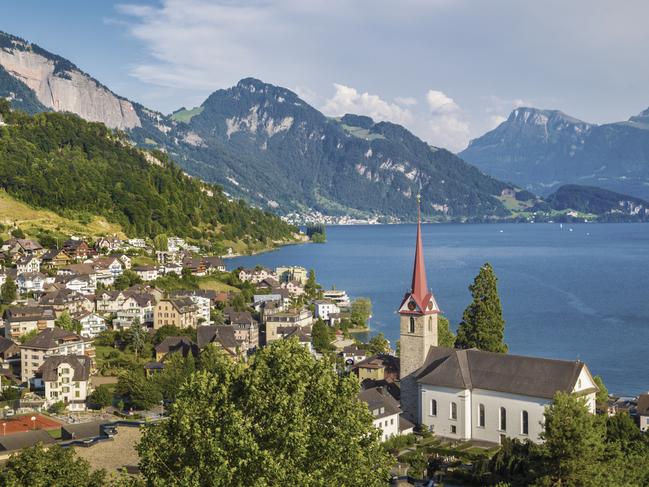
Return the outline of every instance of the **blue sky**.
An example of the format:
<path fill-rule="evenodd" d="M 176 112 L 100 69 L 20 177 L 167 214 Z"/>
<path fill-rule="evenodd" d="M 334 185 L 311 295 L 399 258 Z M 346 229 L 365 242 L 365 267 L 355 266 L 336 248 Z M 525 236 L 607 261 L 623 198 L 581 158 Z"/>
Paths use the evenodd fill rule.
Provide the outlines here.
<path fill-rule="evenodd" d="M 623 120 L 649 106 L 649 28 L 649 2 L 637 0 L 621 2 L 590 0 L 523 2 L 516 0 L 469 1 L 456 0 L 259 0 L 61 1 L 22 0 L 3 5 L 0 28 L 35 43 L 70 60 L 121 95 L 166 113 L 179 107 L 199 105 L 213 90 L 230 86 L 249 75 L 292 89 L 330 116 L 354 112 L 401 123 L 432 144 L 460 151 L 471 139 L 496 126 L 514 108 L 522 105 L 559 109 L 590 122 L 602 123 Z"/>

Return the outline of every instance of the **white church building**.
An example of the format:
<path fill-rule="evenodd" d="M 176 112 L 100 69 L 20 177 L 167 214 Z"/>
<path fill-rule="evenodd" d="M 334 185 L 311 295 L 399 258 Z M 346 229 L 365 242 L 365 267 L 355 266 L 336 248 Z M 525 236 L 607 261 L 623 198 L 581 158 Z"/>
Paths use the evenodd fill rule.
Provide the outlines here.
<path fill-rule="evenodd" d="M 438 347 L 437 318 L 440 311 L 434 296 L 427 287 L 421 232 L 421 224 L 419 219 L 411 290 L 404 297 L 399 308 L 400 320 L 400 372 L 401 404 L 405 417 L 440 436 L 461 440 L 475 440 L 498 443 L 505 437 L 540 441 L 545 408 L 559 390 L 582 396 L 591 412 L 595 413 L 595 396 L 598 389 L 586 365 L 579 361 L 557 360 L 480 351 L 476 349 L 461 350 Z"/>

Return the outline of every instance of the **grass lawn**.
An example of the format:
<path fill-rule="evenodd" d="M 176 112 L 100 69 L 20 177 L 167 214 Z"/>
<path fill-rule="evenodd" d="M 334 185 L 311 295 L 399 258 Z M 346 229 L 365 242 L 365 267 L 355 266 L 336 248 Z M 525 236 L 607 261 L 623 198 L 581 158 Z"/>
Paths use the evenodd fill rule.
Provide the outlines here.
<path fill-rule="evenodd" d="M 205 290 L 210 290 L 220 292 L 240 292 L 240 290 L 223 282 L 220 281 L 213 277 L 204 277 L 199 280 L 199 288 Z"/>
<path fill-rule="evenodd" d="M 141 265 L 157 265 L 157 261 L 155 259 L 148 256 L 143 255 L 140 255 L 132 257 L 132 265 L 133 267 Z"/>
<path fill-rule="evenodd" d="M 62 432 L 60 428 L 59 429 L 49 430 L 47 430 L 47 432 L 52 438 L 56 440 L 60 440 L 62 436 Z"/>
<path fill-rule="evenodd" d="M 137 358 L 134 353 L 129 351 L 122 351 L 109 346 L 95 346 L 97 368 L 100 369 L 107 359 L 110 354 L 115 352 L 119 355 L 115 358 L 122 360 L 132 362 L 139 362 L 143 364 L 148 361 L 153 360 L 151 350 L 146 350 Z"/>

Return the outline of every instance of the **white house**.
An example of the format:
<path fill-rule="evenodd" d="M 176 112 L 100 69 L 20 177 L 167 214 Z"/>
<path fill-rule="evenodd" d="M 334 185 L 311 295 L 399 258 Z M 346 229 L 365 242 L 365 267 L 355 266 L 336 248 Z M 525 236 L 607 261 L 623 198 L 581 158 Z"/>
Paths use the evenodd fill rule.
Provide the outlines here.
<path fill-rule="evenodd" d="M 358 393 L 358 398 L 367 404 L 373 416 L 373 425 L 381 431 L 381 441 L 385 441 L 400 434 L 399 426 L 400 422 L 400 410 L 399 403 L 382 387 L 377 387 L 364 390 Z"/>
<path fill-rule="evenodd" d="M 133 271 L 144 281 L 150 281 L 154 280 L 158 278 L 158 269 L 156 266 L 146 265 L 139 266 L 133 267 Z"/>
<path fill-rule="evenodd" d="M 479 351 L 475 349 L 459 350 L 432 346 L 425 363 L 416 375 L 419 388 L 419 423 L 443 437 L 499 443 L 503 437 L 539 442 L 545 408 L 550 403 L 557 392 L 567 392 L 583 397 L 590 411 L 595 413 L 595 396 L 598 389 L 586 365 L 579 361 L 556 360 Z"/>
<path fill-rule="evenodd" d="M 40 271 L 41 260 L 37 257 L 33 255 L 28 255 L 20 258 L 16 263 L 16 269 L 18 275 L 25 273 L 36 273 Z"/>
<path fill-rule="evenodd" d="M 340 313 L 340 309 L 334 302 L 326 300 L 319 300 L 315 302 L 315 317 L 323 320 L 324 321 L 329 321 L 330 314 L 336 314 Z"/>
<path fill-rule="evenodd" d="M 39 369 L 45 389 L 45 399 L 48 406 L 60 401 L 64 402 L 69 411 L 85 411 L 85 402 L 90 389 L 89 380 L 92 363 L 89 357 L 82 355 L 57 355 L 47 357 Z"/>
<path fill-rule="evenodd" d="M 154 296 L 143 293 L 141 294 L 133 294 L 126 297 L 122 304 L 121 308 L 117 310 L 115 319 L 113 321 L 113 328 L 128 329 L 136 318 L 142 325 L 153 322 L 155 302 Z"/>
<path fill-rule="evenodd" d="M 90 312 L 85 312 L 72 317 L 81 323 L 81 330 L 80 335 L 85 338 L 95 338 L 100 333 L 106 330 L 106 320 L 98 314 Z"/>
<path fill-rule="evenodd" d="M 45 275 L 44 275 L 39 272 L 24 272 L 26 273 L 19 274 L 16 279 L 16 283 L 19 293 L 24 294 L 22 293 L 34 292 L 38 293 L 43 292 L 45 284 L 47 279 Z"/>

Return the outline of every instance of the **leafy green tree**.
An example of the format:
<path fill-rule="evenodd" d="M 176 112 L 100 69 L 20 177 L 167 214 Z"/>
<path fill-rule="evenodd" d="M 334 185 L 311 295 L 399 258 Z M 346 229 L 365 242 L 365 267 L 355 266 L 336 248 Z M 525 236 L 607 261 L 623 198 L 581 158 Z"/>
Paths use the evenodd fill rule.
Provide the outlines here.
<path fill-rule="evenodd" d="M 19 453 L 12 455 L 0 471 L 0 485 L 16 487 L 43 487 L 58 486 L 81 487 L 101 487 L 106 485 L 106 474 L 105 470 L 92 471 L 88 462 L 75 456 L 74 448 L 63 448 L 57 445 L 52 446 L 46 449 L 40 444 L 30 448 L 23 449 Z"/>
<path fill-rule="evenodd" d="M 367 349 L 370 354 L 388 353 L 390 348 L 389 343 L 382 332 L 371 338 L 367 345 Z"/>
<path fill-rule="evenodd" d="M 139 318 L 134 318 L 128 330 L 127 339 L 128 343 L 135 353 L 136 357 L 141 353 L 146 345 L 147 332 L 146 331 L 140 322 Z"/>
<path fill-rule="evenodd" d="M 2 302 L 2 304 L 11 304 L 16 299 L 17 295 L 17 286 L 15 281 L 11 277 L 7 277 L 0 289 L 0 299 Z"/>
<path fill-rule="evenodd" d="M 146 429 L 138 447 L 141 471 L 151 486 L 209 485 L 214 486 L 282 485 L 319 486 L 325 485 L 348 486 L 362 485 L 371 486 L 386 485 L 394 459 L 381 448 L 378 431 L 372 426 L 372 416 L 366 405 L 357 400 L 359 386 L 356 377 L 338 376 L 327 358 L 317 361 L 295 340 L 274 342 L 257 353 L 246 367 L 228 360 L 222 353 L 214 352 L 209 361 L 209 367 L 193 374 L 181 389 L 166 421 Z"/>
<path fill-rule="evenodd" d="M 34 329 L 19 337 L 19 342 L 24 343 L 30 340 L 40 333 L 40 330 L 36 329 Z"/>
<path fill-rule="evenodd" d="M 61 314 L 55 321 L 55 326 L 64 330 L 70 331 L 79 334 L 81 331 L 82 327 L 81 323 L 77 320 L 72 319 L 68 311 L 64 310 Z"/>
<path fill-rule="evenodd" d="M 164 400 L 172 402 L 176 400 L 177 395 L 184 383 L 195 370 L 195 359 L 190 355 L 183 357 L 181 353 L 174 353 L 165 360 L 165 366 L 162 372 L 154 376 L 153 379 L 157 384 L 159 389 L 162 393 Z"/>
<path fill-rule="evenodd" d="M 114 280 L 113 287 L 117 290 L 123 290 L 128 288 L 134 285 L 143 283 L 138 274 L 131 270 L 126 270 Z"/>
<path fill-rule="evenodd" d="M 601 376 L 597 375 L 593 377 L 594 381 L 597 386 L 599 390 L 596 395 L 596 400 L 597 404 L 607 405 L 609 397 L 608 391 L 605 385 Z"/>
<path fill-rule="evenodd" d="M 247 303 L 242 293 L 235 293 L 231 296 L 229 304 L 231 308 L 237 311 L 244 311 L 248 309 Z"/>
<path fill-rule="evenodd" d="M 154 241 L 154 245 L 156 250 L 161 251 L 167 251 L 168 249 L 168 236 L 165 234 L 159 234 L 155 236 Z"/>
<path fill-rule="evenodd" d="M 58 401 L 54 403 L 49 407 L 49 412 L 53 413 L 54 414 L 59 414 L 63 412 L 65 410 L 66 406 L 64 402 L 62 401 Z"/>
<path fill-rule="evenodd" d="M 224 322 L 224 318 L 223 311 L 217 308 L 212 308 L 210 311 L 210 318 L 214 325 L 223 325 L 225 321 Z"/>
<path fill-rule="evenodd" d="M 88 398 L 88 402 L 93 405 L 97 406 L 100 408 L 104 408 L 112 405 L 113 401 L 113 393 L 110 388 L 106 385 L 99 385 L 90 395 Z"/>
<path fill-rule="evenodd" d="M 153 336 L 153 345 L 157 345 L 161 343 L 164 339 L 168 337 L 179 336 L 186 336 L 192 339 L 192 340 L 196 340 L 196 328 L 180 328 L 174 325 L 164 325 L 156 330 Z"/>
<path fill-rule="evenodd" d="M 541 483 L 551 485 L 607 485 L 603 478 L 602 460 L 604 451 L 605 425 L 599 418 L 590 413 L 583 399 L 567 393 L 560 392 L 555 395 L 552 403 L 546 409 L 545 416 L 545 429 L 540 437 L 545 441 L 547 474 Z"/>
<path fill-rule="evenodd" d="M 308 272 L 307 282 L 305 284 L 304 290 L 308 297 L 315 298 L 320 288 L 316 280 L 316 274 L 314 269 L 310 269 Z"/>
<path fill-rule="evenodd" d="M 372 310 L 372 301 L 368 298 L 360 297 L 355 299 L 352 303 L 351 308 L 351 314 L 350 319 L 354 327 L 363 328 L 367 327 L 367 322 L 371 316 Z"/>
<path fill-rule="evenodd" d="M 476 348 L 487 351 L 502 353 L 506 353 L 508 348 L 504 341 L 504 328 L 505 324 L 502 314 L 502 308 L 497 287 L 497 278 L 490 263 L 486 263 L 481 268 L 473 283 L 469 288 L 474 301 L 464 310 L 463 319 L 458 328 L 456 345 L 460 348 Z"/>
<path fill-rule="evenodd" d="M 162 401 L 163 397 L 156 382 L 151 379 L 147 379 L 140 370 L 125 370 L 119 376 L 117 385 L 115 391 L 122 399 L 129 406 L 139 410 L 147 410 L 158 404 Z"/>
<path fill-rule="evenodd" d="M 23 230 L 18 227 L 17 227 L 11 231 L 12 238 L 13 237 L 19 239 L 25 239 L 26 237 L 26 235 Z"/>
<path fill-rule="evenodd" d="M 456 342 L 456 337 L 453 333 L 450 327 L 450 323 L 448 319 L 442 315 L 438 315 L 438 345 L 442 347 L 453 348 Z"/>
<path fill-rule="evenodd" d="M 312 330 L 312 342 L 316 351 L 323 353 L 331 351 L 335 349 L 331 342 L 334 340 L 335 336 L 333 331 L 322 319 L 318 319 L 313 325 Z"/>

